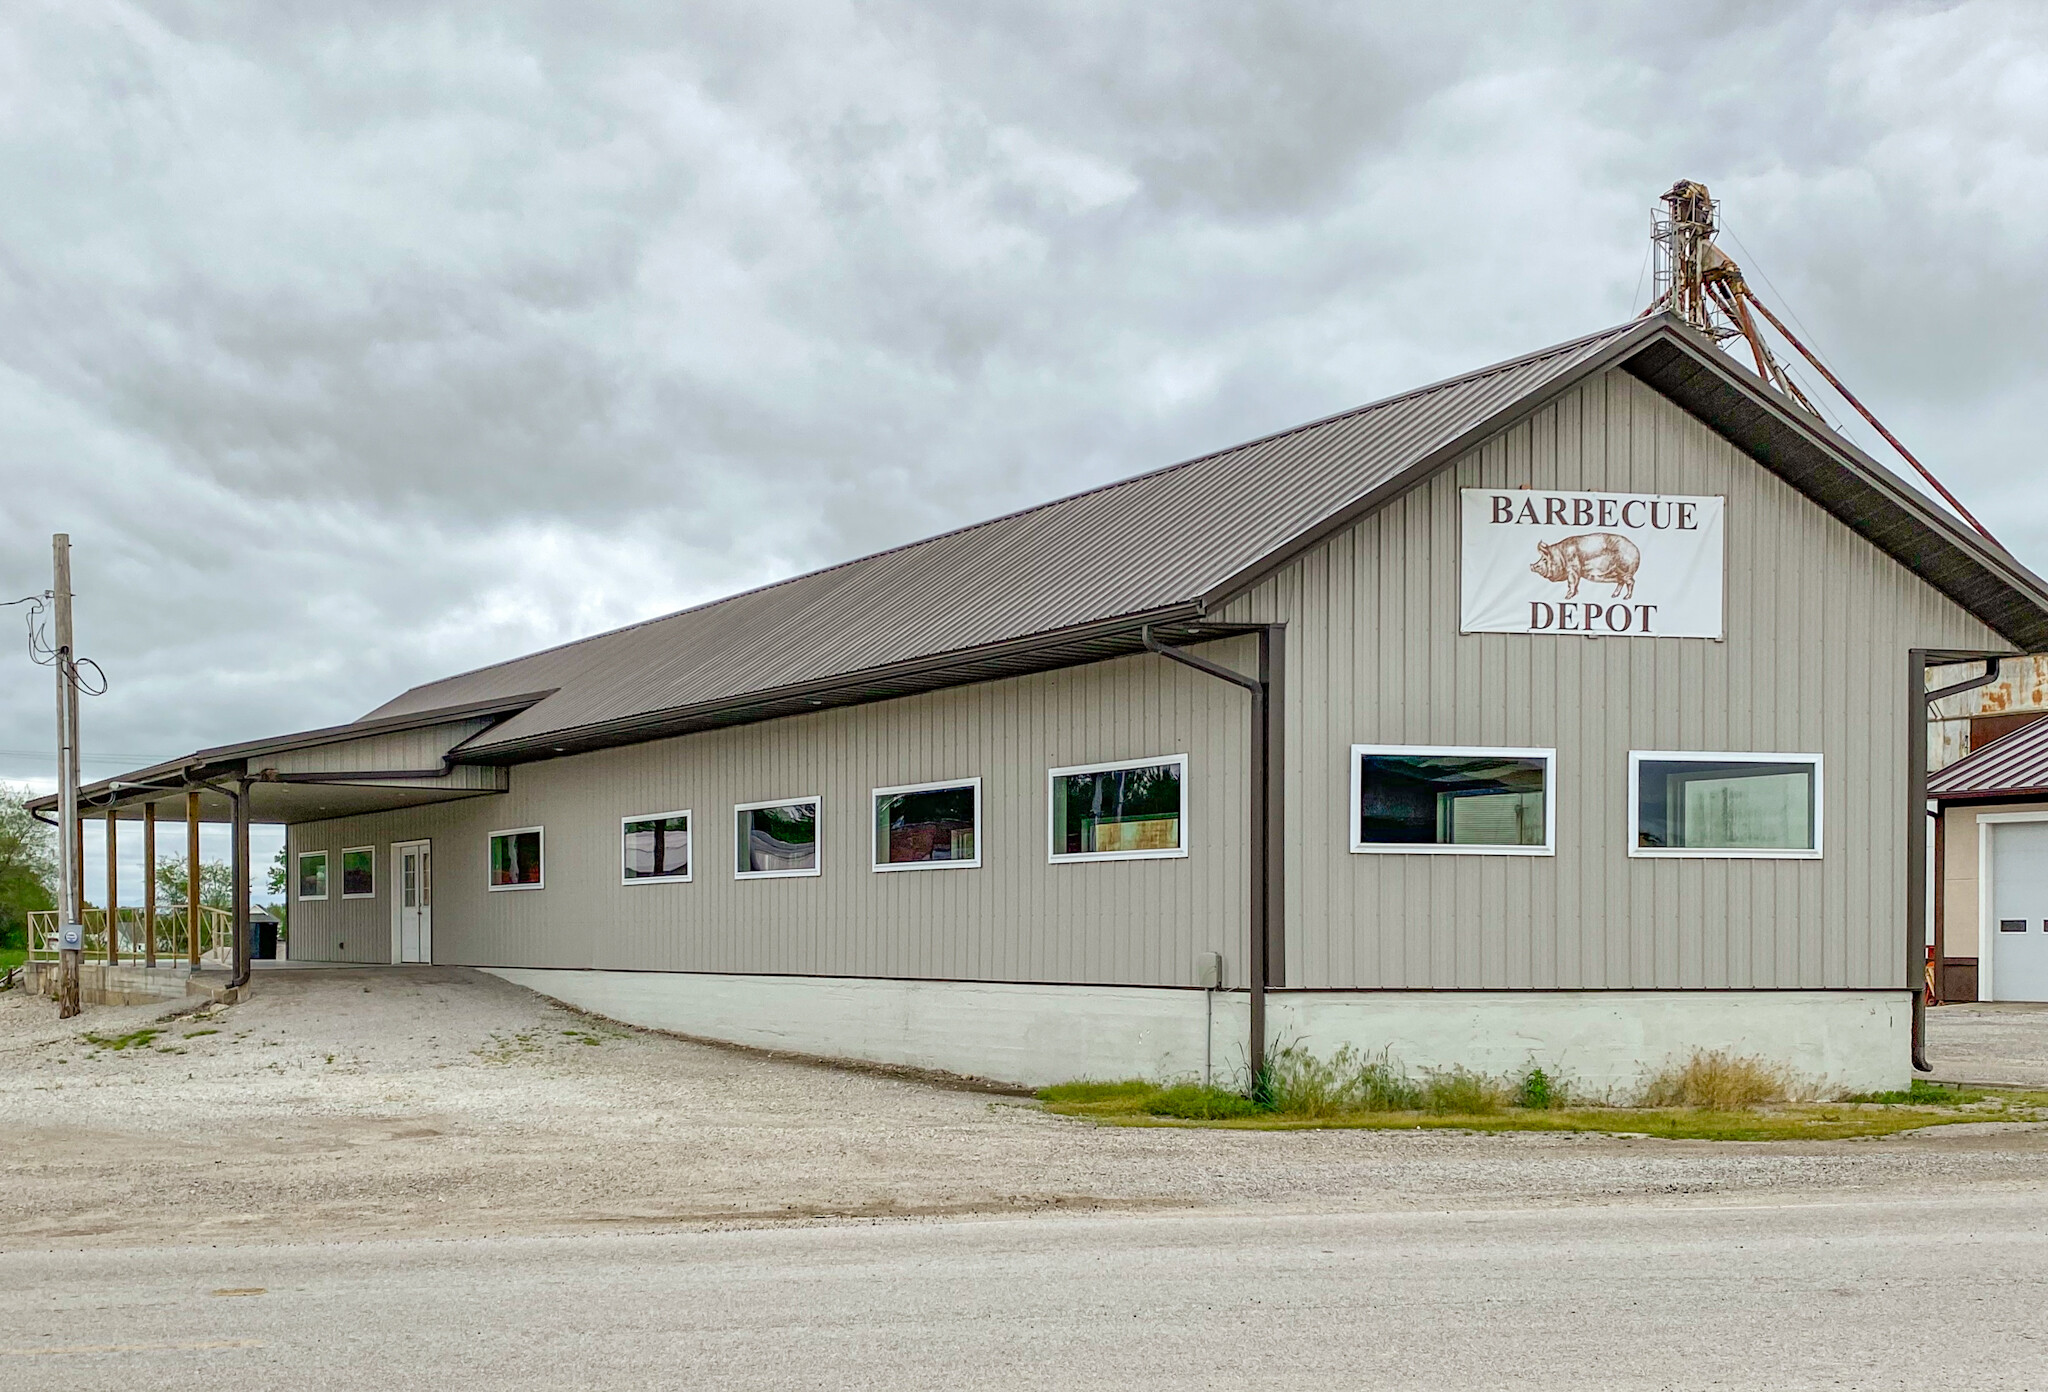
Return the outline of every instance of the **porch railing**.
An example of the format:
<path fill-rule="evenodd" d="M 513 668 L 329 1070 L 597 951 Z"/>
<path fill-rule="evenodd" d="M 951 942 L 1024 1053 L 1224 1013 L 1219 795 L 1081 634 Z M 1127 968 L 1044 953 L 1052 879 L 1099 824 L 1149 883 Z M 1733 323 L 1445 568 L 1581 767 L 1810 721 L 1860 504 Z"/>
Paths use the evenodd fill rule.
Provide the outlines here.
<path fill-rule="evenodd" d="M 233 914 L 227 909 L 202 905 L 197 923 L 191 922 L 186 904 L 159 906 L 155 922 L 156 954 L 159 964 L 171 965 L 188 960 L 193 931 L 197 931 L 200 960 L 207 963 L 233 965 Z M 146 959 L 146 919 L 142 907 L 123 907 L 116 912 L 114 926 L 122 963 L 140 963 Z M 32 911 L 28 916 L 28 956 L 33 960 L 55 960 L 59 954 L 59 915 L 53 911 Z M 85 959 L 104 961 L 107 955 L 108 916 L 104 909 L 89 907 L 83 913 Z"/>

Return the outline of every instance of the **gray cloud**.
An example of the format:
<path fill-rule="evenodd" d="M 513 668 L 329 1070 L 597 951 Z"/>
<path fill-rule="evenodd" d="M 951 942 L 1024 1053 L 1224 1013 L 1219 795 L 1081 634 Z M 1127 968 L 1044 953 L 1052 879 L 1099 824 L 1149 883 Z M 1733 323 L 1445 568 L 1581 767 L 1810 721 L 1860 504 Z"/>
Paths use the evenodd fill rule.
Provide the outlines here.
<path fill-rule="evenodd" d="M 702 4 L 236 6 L 42 3 L 0 27 L 0 496 L 5 598 L 43 586 L 49 531 L 75 535 L 82 639 L 115 681 L 85 716 L 95 752 L 140 758 L 352 717 L 410 684 L 1184 457 L 1614 321 L 1639 308 L 1650 201 L 1678 175 L 1712 183 L 1752 264 L 1856 387 L 2037 567 L 2048 563 L 2048 497 L 2028 416 L 2044 362 L 2042 216 L 2048 193 L 2048 21 L 2029 3 L 1387 6 Z M 0 693 L 0 747 L 33 752 L 49 743 L 44 675 L 21 660 Z M 48 759 L 7 755 L 0 775 L 46 776 Z"/>

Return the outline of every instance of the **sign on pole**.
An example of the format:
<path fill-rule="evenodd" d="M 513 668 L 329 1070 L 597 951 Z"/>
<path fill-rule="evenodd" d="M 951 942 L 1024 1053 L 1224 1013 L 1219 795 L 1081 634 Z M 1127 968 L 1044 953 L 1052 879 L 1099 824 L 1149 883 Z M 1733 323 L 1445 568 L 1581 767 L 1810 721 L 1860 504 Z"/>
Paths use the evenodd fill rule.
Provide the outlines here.
<path fill-rule="evenodd" d="M 1543 491 L 1534 489 L 1461 489 L 1461 632 L 1555 634 L 1586 636 L 1723 638 L 1724 557 L 1723 497 Z"/>

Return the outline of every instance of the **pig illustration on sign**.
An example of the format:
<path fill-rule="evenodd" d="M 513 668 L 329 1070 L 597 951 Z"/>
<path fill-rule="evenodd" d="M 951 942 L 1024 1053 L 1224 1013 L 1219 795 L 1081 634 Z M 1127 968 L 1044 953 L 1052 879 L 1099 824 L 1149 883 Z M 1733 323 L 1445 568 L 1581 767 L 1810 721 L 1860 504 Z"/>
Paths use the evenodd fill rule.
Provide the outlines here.
<path fill-rule="evenodd" d="M 1548 582 L 1567 582 L 1566 598 L 1576 598 L 1581 580 L 1613 584 L 1612 598 L 1632 598 L 1635 578 L 1640 562 L 1640 552 L 1636 545 L 1623 536 L 1610 533 L 1588 533 L 1565 538 L 1552 543 L 1537 543 L 1538 560 L 1529 568 Z"/>

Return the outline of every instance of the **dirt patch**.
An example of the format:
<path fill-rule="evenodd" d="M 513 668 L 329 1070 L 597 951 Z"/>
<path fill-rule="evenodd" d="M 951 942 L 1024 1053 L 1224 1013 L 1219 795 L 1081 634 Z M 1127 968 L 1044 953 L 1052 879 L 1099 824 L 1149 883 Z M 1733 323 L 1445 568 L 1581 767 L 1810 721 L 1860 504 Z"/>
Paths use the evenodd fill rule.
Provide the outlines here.
<path fill-rule="evenodd" d="M 827 1068 L 637 1031 L 580 1014 L 479 972 L 428 968 L 264 972 L 248 1001 L 183 1013 L 147 1006 L 93 1009 L 65 1023 L 40 999 L 0 995 L 0 1121 L 13 1182 L 0 1195 L 0 1245 L 277 1240 L 331 1236 L 466 1235 L 854 1220 L 1185 1206 L 1356 1209 L 1606 1201 L 1617 1196 L 1712 1196 L 2033 1182 L 2048 1154 L 2042 1128 L 2007 1128 L 2004 1136 L 1736 1146 L 1587 1135 L 1248 1133 L 1109 1128 L 1045 1114 L 1032 1102 L 867 1071 Z M 121 1040 L 155 1028 L 162 1033 L 117 1050 L 86 1039 Z"/>

